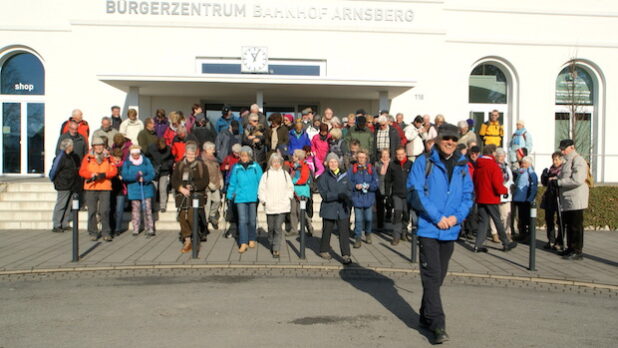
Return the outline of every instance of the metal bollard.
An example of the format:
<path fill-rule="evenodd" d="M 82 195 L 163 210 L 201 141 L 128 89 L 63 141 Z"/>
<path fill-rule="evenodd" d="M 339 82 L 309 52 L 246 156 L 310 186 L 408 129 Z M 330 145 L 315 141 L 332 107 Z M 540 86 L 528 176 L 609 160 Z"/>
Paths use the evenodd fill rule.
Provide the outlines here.
<path fill-rule="evenodd" d="M 305 216 L 306 208 L 307 201 L 305 197 L 301 197 L 300 202 L 300 233 L 299 231 L 300 239 L 300 256 L 301 260 L 306 258 L 305 254 L 306 242 L 306 236 L 305 232 L 306 226 Z"/>
<path fill-rule="evenodd" d="M 536 271 L 535 266 L 535 262 L 536 240 L 536 224 L 537 212 L 536 201 L 532 201 L 530 209 L 530 225 L 529 256 L 529 271 Z"/>
<path fill-rule="evenodd" d="M 417 239 L 416 230 L 417 229 L 413 228 L 411 234 L 411 242 L 410 240 L 411 246 L 411 263 L 416 263 L 417 257 Z"/>
<path fill-rule="evenodd" d="M 72 197 L 72 212 L 73 216 L 72 237 L 72 262 L 78 262 L 79 260 L 79 214 L 80 207 L 79 202 L 79 195 L 75 192 Z"/>
<path fill-rule="evenodd" d="M 192 223 L 192 258 L 195 259 L 198 257 L 198 251 L 200 243 L 200 239 L 198 230 L 199 228 L 199 199 L 195 192 L 192 197 L 193 220 Z"/>

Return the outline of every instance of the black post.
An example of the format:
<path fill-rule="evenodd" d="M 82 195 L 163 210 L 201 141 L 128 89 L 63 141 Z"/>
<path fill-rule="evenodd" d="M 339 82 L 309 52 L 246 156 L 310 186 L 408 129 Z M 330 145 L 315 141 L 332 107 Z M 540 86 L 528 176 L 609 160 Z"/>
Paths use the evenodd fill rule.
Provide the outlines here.
<path fill-rule="evenodd" d="M 530 225 L 529 256 L 529 271 L 536 271 L 535 266 L 535 262 L 536 240 L 536 222 L 537 212 L 536 201 L 532 201 L 530 208 Z"/>
<path fill-rule="evenodd" d="M 300 237 L 300 256 L 301 260 L 306 258 L 305 252 L 306 244 L 306 233 L 305 235 L 306 223 L 305 219 L 306 207 L 307 201 L 305 197 L 301 197 L 300 202 L 299 200 L 300 208 L 300 233 L 299 231 Z"/>
<path fill-rule="evenodd" d="M 412 263 L 416 263 L 417 257 L 417 240 L 416 229 L 414 228 L 412 228 L 411 235 L 411 242 L 410 240 L 411 246 L 411 261 Z"/>
<path fill-rule="evenodd" d="M 199 199 L 196 193 L 193 193 L 192 198 L 193 219 L 192 224 L 192 258 L 195 259 L 198 257 L 198 252 L 200 241 L 199 232 Z"/>
<path fill-rule="evenodd" d="M 79 203 L 79 195 L 75 192 L 72 197 L 72 212 L 73 216 L 72 237 L 73 242 L 72 245 L 72 262 L 79 262 L 79 234 L 78 236 L 79 228 L 79 212 L 80 208 Z"/>

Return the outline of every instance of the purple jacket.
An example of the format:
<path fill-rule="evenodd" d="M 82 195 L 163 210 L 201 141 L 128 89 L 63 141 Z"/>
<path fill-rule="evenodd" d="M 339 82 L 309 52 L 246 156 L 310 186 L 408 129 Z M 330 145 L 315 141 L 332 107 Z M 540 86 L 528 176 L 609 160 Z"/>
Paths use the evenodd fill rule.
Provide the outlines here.
<path fill-rule="evenodd" d="M 169 122 L 168 122 L 167 118 L 161 120 L 157 118 L 154 118 L 155 126 L 155 131 L 157 135 L 157 137 L 161 138 L 169 126 Z"/>

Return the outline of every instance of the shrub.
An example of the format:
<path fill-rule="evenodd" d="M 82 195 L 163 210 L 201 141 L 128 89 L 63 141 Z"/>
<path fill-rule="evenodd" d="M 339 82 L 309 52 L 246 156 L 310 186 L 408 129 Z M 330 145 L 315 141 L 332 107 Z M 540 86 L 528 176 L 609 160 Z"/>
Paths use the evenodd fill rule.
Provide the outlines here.
<path fill-rule="evenodd" d="M 590 189 L 588 208 L 584 213 L 584 227 L 586 228 L 618 230 L 618 186 L 595 186 Z M 540 206 L 542 196 L 545 191 L 545 187 L 540 187 L 536 198 L 537 204 L 537 226 L 541 227 L 545 227 L 545 212 Z"/>

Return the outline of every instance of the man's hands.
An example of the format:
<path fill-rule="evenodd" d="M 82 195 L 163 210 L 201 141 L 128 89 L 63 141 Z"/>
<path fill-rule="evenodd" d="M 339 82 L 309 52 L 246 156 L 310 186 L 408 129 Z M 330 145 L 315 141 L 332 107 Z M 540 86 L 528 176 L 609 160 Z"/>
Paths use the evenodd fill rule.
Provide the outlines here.
<path fill-rule="evenodd" d="M 456 225 L 457 223 L 457 219 L 455 216 L 445 217 L 443 216 L 437 225 L 440 229 L 444 229 L 442 230 L 448 229 Z"/>
<path fill-rule="evenodd" d="M 187 198 L 191 197 L 190 196 L 190 189 L 186 187 L 180 187 L 178 191 L 182 194 Z"/>

